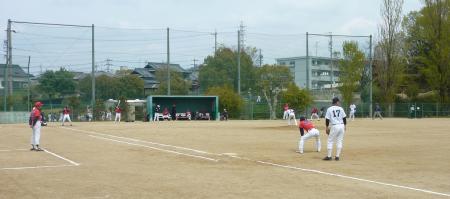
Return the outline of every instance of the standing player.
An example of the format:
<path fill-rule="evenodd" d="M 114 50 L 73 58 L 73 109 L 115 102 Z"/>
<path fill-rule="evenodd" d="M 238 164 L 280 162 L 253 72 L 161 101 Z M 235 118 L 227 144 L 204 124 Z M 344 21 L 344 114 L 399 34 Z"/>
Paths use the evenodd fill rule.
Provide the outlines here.
<path fill-rule="evenodd" d="M 320 134 L 318 130 L 314 127 L 313 123 L 305 119 L 307 118 L 303 117 L 300 117 L 300 121 L 299 128 L 301 136 L 299 143 L 299 153 L 303 154 L 304 144 L 304 142 L 313 137 L 317 138 L 316 139 L 316 142 L 317 152 L 319 152 L 321 151 L 321 147 Z M 305 132 L 306 129 L 306 134 Z"/>
<path fill-rule="evenodd" d="M 334 142 L 336 141 L 336 149 L 337 147 L 336 153 L 335 160 L 339 160 L 340 155 L 343 145 L 343 140 L 346 128 L 346 114 L 342 108 L 339 104 L 339 98 L 336 97 L 332 99 L 332 106 L 328 108 L 325 116 L 326 120 L 326 132 L 328 136 L 327 149 L 327 156 L 322 160 L 332 160 L 332 150 Z M 328 126 L 331 124 L 331 127 Z"/>
<path fill-rule="evenodd" d="M 315 119 L 314 118 L 319 121 L 320 121 L 320 119 L 318 113 L 318 109 L 316 107 L 312 107 L 314 108 L 311 110 L 311 120 Z"/>
<path fill-rule="evenodd" d="M 288 116 L 289 105 L 286 103 L 285 103 L 283 108 L 284 110 L 283 115 L 283 119 L 288 119 L 289 114 Z"/>
<path fill-rule="evenodd" d="M 154 117 L 153 121 L 159 121 L 159 115 L 160 109 L 160 105 L 156 105 L 154 111 Z"/>
<path fill-rule="evenodd" d="M 375 117 L 378 117 L 382 120 L 383 119 L 381 113 L 381 108 L 379 104 L 377 103 L 376 102 L 374 114 L 372 118 L 374 121 Z"/>
<path fill-rule="evenodd" d="M 288 118 L 287 116 L 288 121 L 288 125 L 291 125 L 291 121 L 292 119 L 297 127 L 297 123 L 294 110 L 292 109 L 288 109 L 287 112 Z"/>
<path fill-rule="evenodd" d="M 121 111 L 122 111 L 119 106 L 116 106 L 115 111 L 115 123 L 119 122 L 120 124 L 121 118 Z"/>
<path fill-rule="evenodd" d="M 29 123 L 29 124 L 32 129 L 31 143 L 32 147 L 30 150 L 33 151 L 41 151 L 43 150 L 39 147 L 40 141 L 40 134 L 42 119 L 41 108 L 43 104 L 40 102 L 36 102 L 30 114 Z"/>
<path fill-rule="evenodd" d="M 64 109 L 63 108 L 63 113 L 62 126 L 64 126 L 64 121 L 65 123 L 66 119 L 70 122 L 70 126 L 72 126 L 72 123 L 70 117 L 70 110 L 66 105 Z"/>
<path fill-rule="evenodd" d="M 354 103 L 352 103 L 349 108 L 350 108 L 350 115 L 349 113 L 350 120 L 351 118 L 353 122 L 355 118 L 356 106 Z"/>

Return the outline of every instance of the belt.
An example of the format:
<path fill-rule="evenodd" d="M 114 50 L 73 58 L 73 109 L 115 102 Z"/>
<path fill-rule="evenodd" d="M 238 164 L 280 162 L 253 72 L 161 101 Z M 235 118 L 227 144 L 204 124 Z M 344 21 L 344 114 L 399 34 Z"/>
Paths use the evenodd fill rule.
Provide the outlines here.
<path fill-rule="evenodd" d="M 344 123 L 340 123 L 338 124 L 332 124 L 333 126 L 336 125 L 340 125 Z"/>

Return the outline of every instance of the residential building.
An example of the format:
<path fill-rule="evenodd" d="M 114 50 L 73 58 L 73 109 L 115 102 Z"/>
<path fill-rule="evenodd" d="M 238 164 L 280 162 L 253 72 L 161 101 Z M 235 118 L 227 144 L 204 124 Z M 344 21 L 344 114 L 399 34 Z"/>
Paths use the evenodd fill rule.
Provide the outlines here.
<path fill-rule="evenodd" d="M 19 65 L 13 65 L 15 64 L 11 65 L 12 69 L 11 74 L 7 74 L 9 78 L 9 75 L 13 76 L 12 77 L 12 86 L 13 90 L 28 88 L 28 77 L 32 78 L 34 76 L 26 73 Z M 5 87 L 5 73 L 6 64 L 0 64 L 0 88 L 2 91 Z M 3 92 L 0 92 L 0 95 L 3 95 Z M 8 70 L 6 72 L 9 73 Z"/>
<path fill-rule="evenodd" d="M 333 88 L 338 86 L 339 78 L 340 74 L 338 64 L 336 59 L 333 59 L 332 65 L 329 57 L 322 57 L 310 56 L 307 63 L 307 56 L 299 56 L 301 57 L 278 58 L 276 61 L 278 65 L 283 65 L 289 67 L 295 82 L 298 87 L 303 88 L 308 88 L 312 90 Z"/>
<path fill-rule="evenodd" d="M 144 80 L 144 95 L 151 94 L 151 93 L 159 88 L 160 83 L 156 78 L 155 74 L 158 69 L 164 69 L 167 67 L 167 63 L 148 62 L 145 66 L 144 68 L 135 68 L 132 72 L 131 74 L 134 74 L 140 77 L 140 78 Z M 190 79 L 190 76 L 191 72 L 184 69 L 178 64 L 170 64 L 170 70 L 182 73 L 184 79 Z"/>

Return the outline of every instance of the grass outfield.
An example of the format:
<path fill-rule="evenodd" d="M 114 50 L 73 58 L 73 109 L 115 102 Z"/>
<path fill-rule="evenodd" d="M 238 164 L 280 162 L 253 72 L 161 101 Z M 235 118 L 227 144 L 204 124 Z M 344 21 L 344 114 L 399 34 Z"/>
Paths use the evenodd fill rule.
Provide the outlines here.
<path fill-rule="evenodd" d="M 358 119 L 348 124 L 341 161 L 321 161 L 326 153 L 326 135 L 324 131 L 324 121 L 315 122 L 321 132 L 322 152 L 314 152 L 314 139 L 305 142 L 305 154 L 296 153 L 299 135 L 297 127 L 288 127 L 285 121 L 187 121 L 148 123 L 137 122 L 116 124 L 112 122 L 76 123 L 72 126 L 61 127 L 58 123 L 52 123 L 42 129 L 41 145 L 48 151 L 42 152 L 28 152 L 31 129 L 24 124 L 0 125 L 0 198 L 332 198 L 450 198 L 450 119 L 388 119 L 382 120 Z"/>

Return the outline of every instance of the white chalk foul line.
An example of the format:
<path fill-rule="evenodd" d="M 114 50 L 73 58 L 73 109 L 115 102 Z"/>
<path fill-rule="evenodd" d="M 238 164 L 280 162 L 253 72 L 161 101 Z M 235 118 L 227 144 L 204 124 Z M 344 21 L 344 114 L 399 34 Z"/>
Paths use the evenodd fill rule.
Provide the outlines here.
<path fill-rule="evenodd" d="M 74 166 L 79 166 L 80 164 L 71 160 L 68 159 L 64 157 L 59 155 L 47 150 L 48 149 L 44 149 L 45 152 L 54 156 L 61 159 L 66 161 L 73 165 Z"/>
<path fill-rule="evenodd" d="M 119 136 L 117 136 L 101 133 L 92 131 L 88 131 L 70 128 L 65 127 L 61 127 L 63 128 L 75 131 L 91 134 L 110 137 L 123 139 L 132 141 L 137 142 L 146 143 L 161 146 L 167 147 L 171 147 L 176 149 L 180 149 L 188 151 L 192 151 L 198 153 L 205 154 L 214 155 L 216 155 L 208 152 L 195 149 L 177 146 L 165 144 L 154 142 L 136 139 L 135 138 L 131 138 Z"/>
<path fill-rule="evenodd" d="M 218 162 L 219 160 L 206 157 L 202 156 L 195 155 L 183 153 L 175 151 L 163 149 L 155 147 L 153 147 L 141 144 L 133 143 L 119 140 L 103 137 L 101 136 L 89 135 L 90 137 L 94 137 L 94 138 L 106 140 L 115 142 L 127 144 L 137 146 L 154 149 L 155 150 L 171 153 L 181 155 L 197 158 L 198 158 L 211 161 Z"/>
<path fill-rule="evenodd" d="M 32 169 L 45 168 L 49 168 L 66 167 L 72 167 L 77 165 L 71 165 L 73 164 L 67 165 L 69 164 L 64 164 L 62 165 L 58 165 L 46 166 L 42 166 L 26 167 L 18 167 L 4 168 L 0 168 L 0 170 L 17 170 Z"/>
<path fill-rule="evenodd" d="M 18 151 L 26 151 L 30 149 L 8 149 L 6 150 L 0 150 L 0 152 L 5 152 Z"/>
<path fill-rule="evenodd" d="M 332 176 L 343 178 L 375 184 L 393 187 L 410 190 L 417 191 L 425 193 L 437 195 L 450 197 L 450 194 L 437 192 L 428 190 L 399 185 L 371 180 L 343 175 L 320 171 L 318 170 L 308 169 L 297 167 L 292 166 L 273 163 L 262 161 L 253 160 L 248 158 L 242 157 L 232 154 L 215 154 L 207 152 L 201 151 L 206 154 L 219 155 L 225 155 L 230 157 L 239 159 L 244 160 L 251 161 L 262 164 L 290 169 L 297 170 Z M 148 142 L 136 139 L 110 135 L 106 134 L 69 128 L 62 127 L 70 130 L 99 135 L 107 136 L 125 139 L 131 140 L 135 140 L 143 142 Z M 133 143 L 128 143 L 128 144 L 145 147 L 149 148 L 153 148 L 156 150 L 165 150 L 161 149 L 144 145 L 137 144 Z M 194 151 L 200 151 L 198 150 L 181 147 L 174 146 L 171 145 L 159 144 L 165 146 L 172 146 L 172 147 Z M 101 137 L 93 136 L 101 139 L 105 139 L 117 142 L 125 142 L 123 141 L 117 140 Z M 219 161 L 214 159 L 208 158 L 215 162 Z M 177 154 L 181 152 L 171 151 Z M 186 154 L 185 155 L 193 156 L 194 155 Z M 207 157 L 200 156 L 199 157 L 205 158 Z M 152 143 L 151 141 L 147 143 Z"/>
<path fill-rule="evenodd" d="M 348 176 L 344 175 L 325 172 L 318 170 L 308 169 L 297 167 L 287 165 L 283 165 L 264 161 L 254 161 L 261 164 L 262 164 L 279 167 L 296 170 L 300 170 L 302 171 L 315 173 L 332 176 L 360 181 L 365 182 L 371 183 L 388 186 L 405 189 L 417 191 L 426 193 L 431 194 L 450 197 L 450 194 L 443 193 L 422 189 L 405 186 L 388 183 L 381 182 L 377 181 L 364 179 L 355 177 Z"/>

